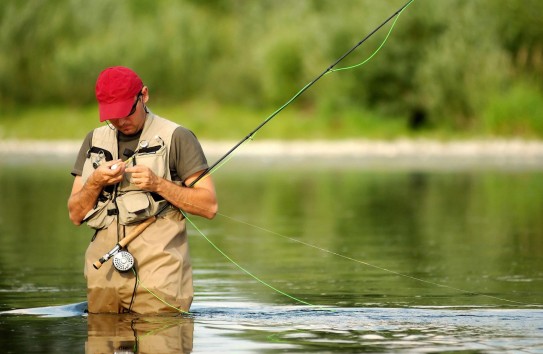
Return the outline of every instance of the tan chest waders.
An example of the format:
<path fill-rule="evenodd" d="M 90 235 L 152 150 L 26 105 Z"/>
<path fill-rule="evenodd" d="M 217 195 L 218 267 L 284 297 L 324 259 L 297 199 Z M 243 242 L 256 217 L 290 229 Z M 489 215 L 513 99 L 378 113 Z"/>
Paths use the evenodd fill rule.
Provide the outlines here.
<path fill-rule="evenodd" d="M 176 308 L 182 311 L 188 311 L 193 300 L 192 270 L 189 253 L 189 249 L 184 220 L 180 211 L 168 206 L 168 202 L 157 195 L 140 190 L 130 183 L 130 174 L 125 174 L 123 181 L 114 188 L 105 188 L 98 199 L 95 207 L 86 215 L 85 220 L 89 226 L 97 230 L 86 252 L 84 273 L 87 280 L 89 313 L 121 313 L 129 311 L 141 313 L 177 312 Z M 172 134 L 178 125 L 150 113 L 147 118 L 132 163 L 147 166 L 158 176 L 170 180 L 169 156 Z M 93 131 L 92 147 L 87 154 L 82 176 L 84 182 L 101 163 L 119 158 L 116 131 L 104 126 Z M 112 262 L 104 263 L 109 258 L 118 254 L 123 250 L 127 250 L 133 257 L 134 267 L 133 271 L 118 272 Z M 139 233 L 137 229 L 139 224 L 162 211 L 159 216 Z M 126 245 L 122 241 L 125 235 L 130 236 L 135 231 L 139 234 Z M 94 264 L 98 260 L 103 260 L 98 267 Z M 119 263 L 128 260 L 120 258 Z"/>

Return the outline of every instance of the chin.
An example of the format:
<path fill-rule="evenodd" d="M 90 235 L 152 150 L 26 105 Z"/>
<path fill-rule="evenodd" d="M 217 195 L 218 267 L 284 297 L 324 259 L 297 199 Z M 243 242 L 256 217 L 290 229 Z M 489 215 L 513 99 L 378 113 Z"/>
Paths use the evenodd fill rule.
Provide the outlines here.
<path fill-rule="evenodd" d="M 133 130 L 121 130 L 122 133 L 127 136 L 135 135 L 135 134 L 139 132 L 135 129 L 131 129 Z"/>

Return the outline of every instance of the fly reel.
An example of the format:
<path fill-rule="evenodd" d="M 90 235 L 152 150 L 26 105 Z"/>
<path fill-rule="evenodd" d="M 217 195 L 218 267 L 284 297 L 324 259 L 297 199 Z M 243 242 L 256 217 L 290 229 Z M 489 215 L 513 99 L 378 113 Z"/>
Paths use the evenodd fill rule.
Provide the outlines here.
<path fill-rule="evenodd" d="M 127 251 L 123 250 L 116 253 L 113 258 L 113 264 L 116 269 L 120 272 L 126 272 L 130 270 L 134 265 L 134 257 Z"/>

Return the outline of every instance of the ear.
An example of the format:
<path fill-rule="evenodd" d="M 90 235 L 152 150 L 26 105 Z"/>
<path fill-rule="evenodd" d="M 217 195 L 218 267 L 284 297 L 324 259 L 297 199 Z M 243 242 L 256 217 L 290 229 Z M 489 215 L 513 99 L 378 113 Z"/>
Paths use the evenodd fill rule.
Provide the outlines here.
<path fill-rule="evenodd" d="M 141 89 L 142 95 L 142 99 L 143 103 L 147 103 L 149 99 L 149 91 L 147 86 L 143 86 L 142 91 Z"/>

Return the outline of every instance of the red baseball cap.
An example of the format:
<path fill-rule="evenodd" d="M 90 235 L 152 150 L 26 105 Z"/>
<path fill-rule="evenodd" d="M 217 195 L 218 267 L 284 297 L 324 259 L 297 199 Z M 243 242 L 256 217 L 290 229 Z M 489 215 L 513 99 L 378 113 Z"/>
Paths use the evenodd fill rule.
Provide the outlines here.
<path fill-rule="evenodd" d="M 126 117 L 130 112 L 136 97 L 143 87 L 143 83 L 139 76 L 132 70 L 126 67 L 120 66 L 116 66 L 105 69 L 101 72 L 97 80 L 96 85 L 95 92 L 98 103 L 99 109 L 100 122 Z"/>

